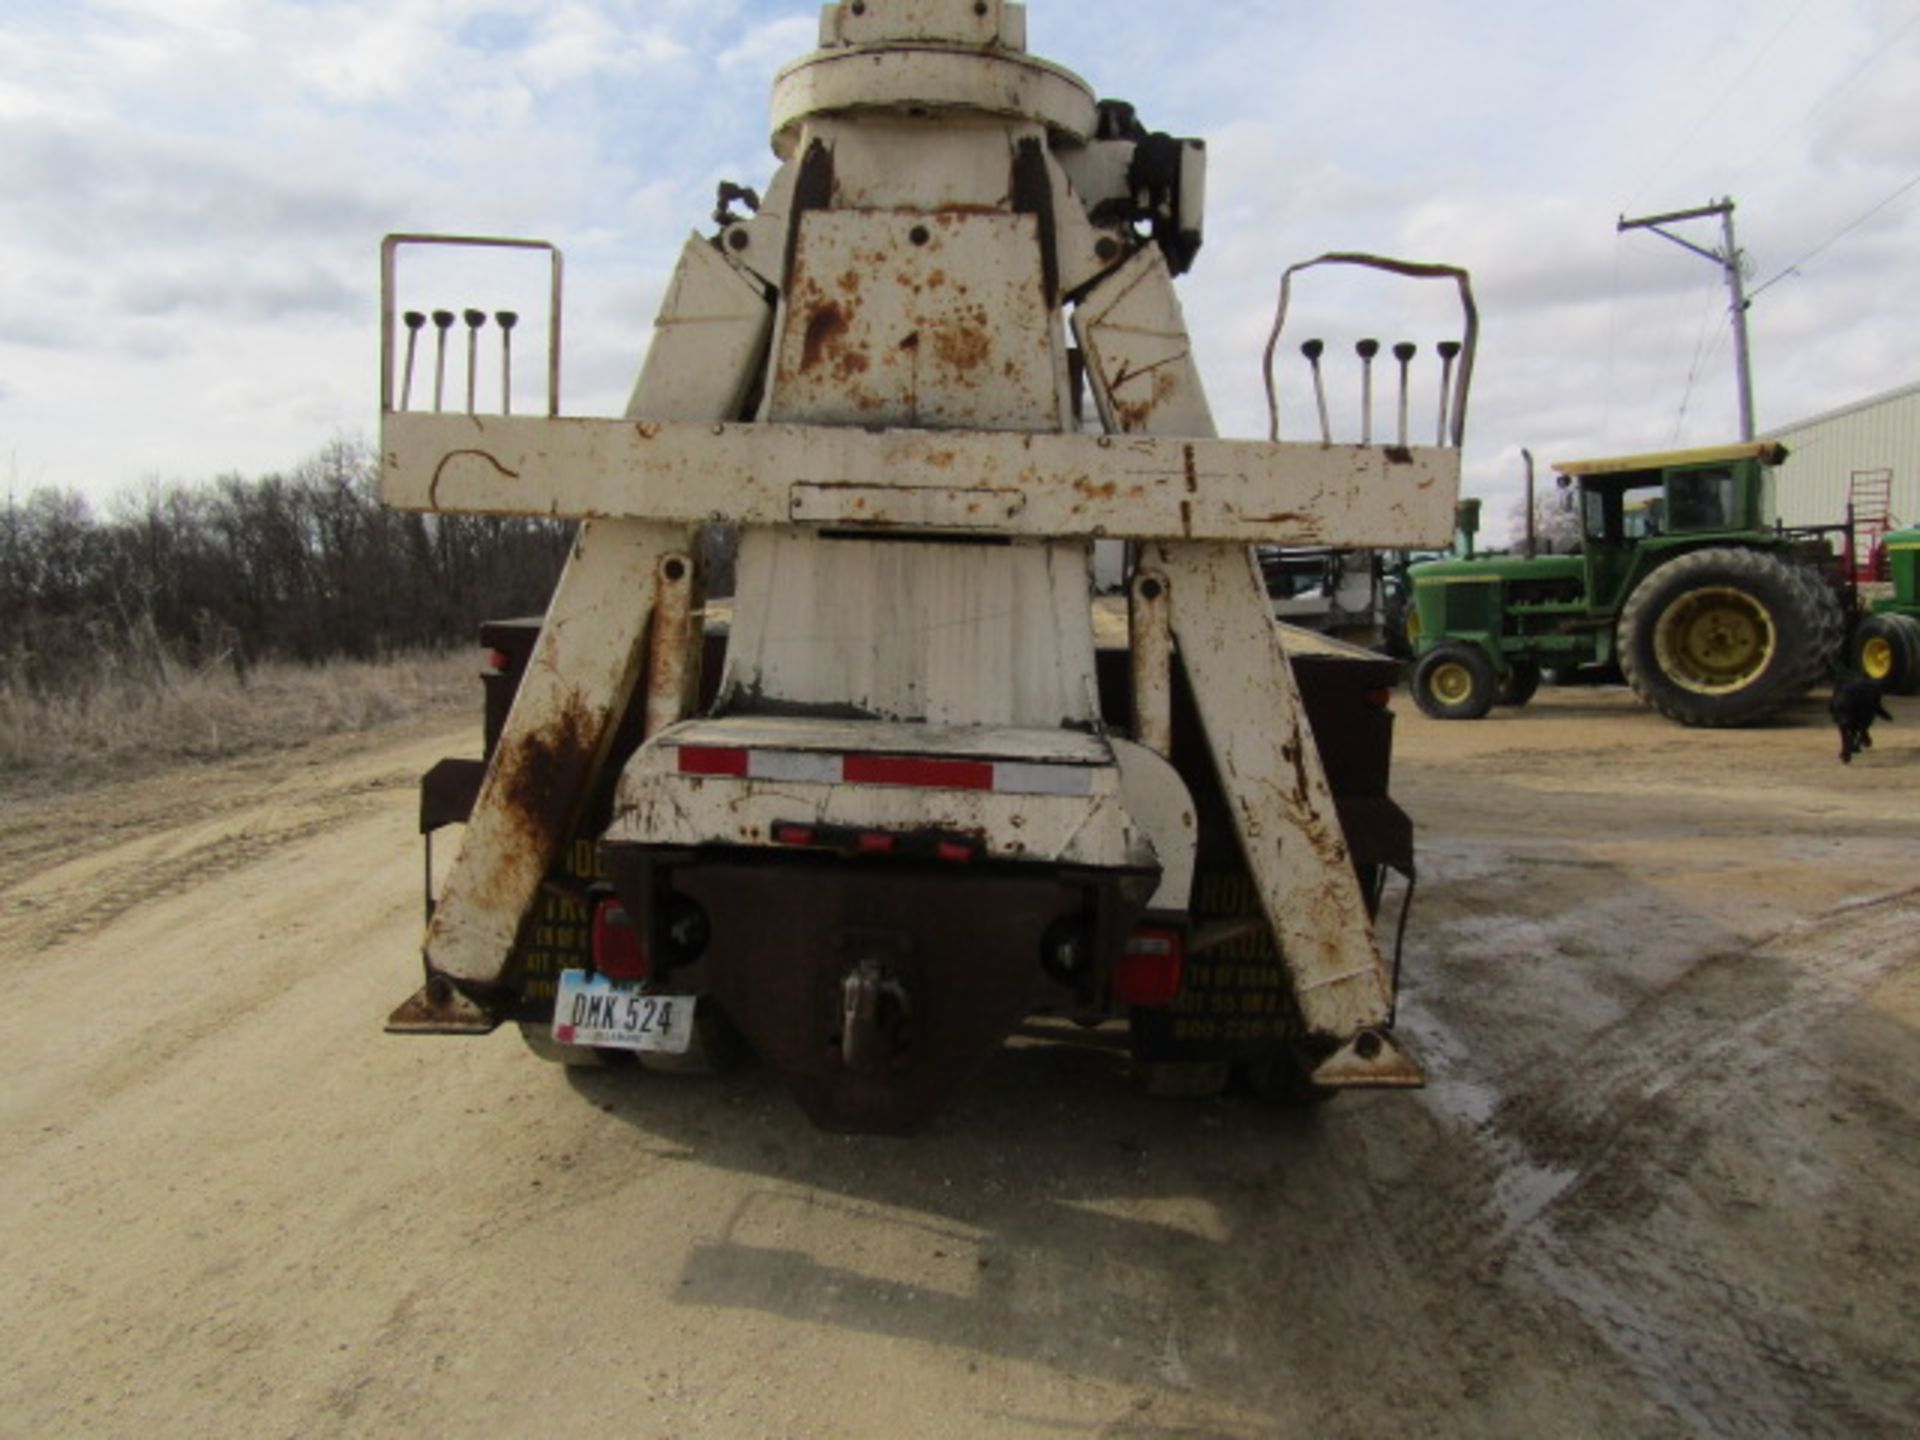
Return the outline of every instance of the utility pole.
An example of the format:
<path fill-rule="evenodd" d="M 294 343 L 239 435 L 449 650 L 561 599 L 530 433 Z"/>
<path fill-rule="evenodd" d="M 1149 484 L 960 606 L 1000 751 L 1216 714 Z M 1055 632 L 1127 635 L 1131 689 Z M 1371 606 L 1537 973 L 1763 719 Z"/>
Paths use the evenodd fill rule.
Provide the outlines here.
<path fill-rule="evenodd" d="M 1617 233 L 1640 228 L 1647 229 L 1722 267 L 1729 290 L 1734 341 L 1741 438 L 1750 442 L 1754 437 L 1754 411 L 1746 313 L 1748 302 L 1745 294 L 1741 252 L 1736 247 L 1733 218 L 1734 202 L 1729 197 L 1703 207 L 1628 220 L 1623 214 L 1618 220 Z M 1717 216 L 1722 220 L 1723 246 L 1719 251 L 1709 250 L 1661 227 L 1667 224 Z"/>

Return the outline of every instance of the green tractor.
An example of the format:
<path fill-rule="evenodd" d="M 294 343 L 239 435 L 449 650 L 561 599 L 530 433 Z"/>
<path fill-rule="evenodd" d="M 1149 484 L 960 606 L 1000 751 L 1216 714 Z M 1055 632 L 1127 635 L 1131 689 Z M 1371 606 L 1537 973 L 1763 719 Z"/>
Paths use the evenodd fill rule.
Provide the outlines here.
<path fill-rule="evenodd" d="M 1784 531 L 1768 523 L 1770 473 L 1787 455 L 1775 442 L 1560 464 L 1560 486 L 1577 505 L 1581 534 L 1579 554 L 1491 555 L 1434 561 L 1412 567 L 1414 697 L 1425 714 L 1444 719 L 1480 719 L 1496 704 L 1522 705 L 1535 693 L 1543 670 L 1616 665 L 1644 702 L 1683 725 L 1729 726 L 1753 723 L 1829 676 L 1841 654 L 1850 603 L 1842 589 L 1844 567 L 1819 531 Z"/>
<path fill-rule="evenodd" d="M 1889 693 L 1906 695 L 1920 692 L 1920 527 L 1889 533 L 1883 541 L 1893 594 L 1875 601 L 1857 628 L 1849 651 L 1854 668 L 1867 678 L 1879 681 Z"/>

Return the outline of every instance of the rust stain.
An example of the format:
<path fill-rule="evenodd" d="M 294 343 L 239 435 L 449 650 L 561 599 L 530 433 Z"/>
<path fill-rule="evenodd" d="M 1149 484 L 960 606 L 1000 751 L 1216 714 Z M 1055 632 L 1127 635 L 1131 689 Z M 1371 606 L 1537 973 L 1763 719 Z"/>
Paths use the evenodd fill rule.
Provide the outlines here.
<path fill-rule="evenodd" d="M 600 718 L 577 690 L 568 690 L 556 700 L 553 717 L 527 735 L 503 737 L 484 804 L 497 813 L 508 832 L 493 882 L 504 885 L 531 860 L 544 869 L 565 839 L 564 824 L 589 782 L 603 729 Z"/>
<path fill-rule="evenodd" d="M 1281 747 L 1281 756 L 1292 766 L 1294 773 L 1294 786 L 1289 798 L 1296 808 L 1305 809 L 1308 805 L 1308 783 L 1305 762 L 1300 734 L 1296 729 L 1291 739 Z"/>
<path fill-rule="evenodd" d="M 837 301 L 824 301 L 814 307 L 807 319 L 800 370 L 806 371 L 818 363 L 831 343 L 846 333 L 850 326 L 850 316 Z"/>
<path fill-rule="evenodd" d="M 988 358 L 992 344 L 989 332 L 983 327 L 941 327 L 934 332 L 934 344 L 939 360 L 952 369 L 965 372 L 979 368 Z"/>
<path fill-rule="evenodd" d="M 1074 490 L 1091 500 L 1103 500 L 1112 499 L 1117 493 L 1117 485 L 1116 481 L 1095 482 L 1089 476 L 1076 476 L 1071 485 Z"/>

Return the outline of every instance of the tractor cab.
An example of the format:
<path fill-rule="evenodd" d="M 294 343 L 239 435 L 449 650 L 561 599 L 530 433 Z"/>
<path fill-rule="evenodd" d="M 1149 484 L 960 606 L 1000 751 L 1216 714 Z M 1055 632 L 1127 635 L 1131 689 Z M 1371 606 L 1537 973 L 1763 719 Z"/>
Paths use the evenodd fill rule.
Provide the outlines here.
<path fill-rule="evenodd" d="M 1785 458 L 1785 448 L 1774 441 L 1705 449 L 1569 463 L 1558 466 L 1561 487 L 1577 490 L 1588 606 L 1599 613 L 1611 612 L 1622 601 L 1624 589 L 1672 550 L 1768 530 L 1770 471 Z"/>

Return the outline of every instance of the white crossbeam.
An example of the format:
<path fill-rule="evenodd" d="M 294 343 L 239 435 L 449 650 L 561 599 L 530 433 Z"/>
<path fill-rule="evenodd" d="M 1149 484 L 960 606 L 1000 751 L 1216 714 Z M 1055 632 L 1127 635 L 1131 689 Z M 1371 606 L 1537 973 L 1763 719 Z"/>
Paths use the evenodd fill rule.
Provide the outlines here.
<path fill-rule="evenodd" d="M 789 424 L 735 424 L 393 413 L 382 424 L 382 499 L 402 510 L 644 519 L 670 524 L 726 523 L 982 533 L 1053 538 L 1099 536 L 1376 548 L 1436 548 L 1451 539 L 1459 451 L 1145 436 L 888 429 Z"/>

